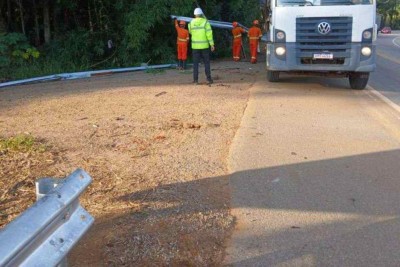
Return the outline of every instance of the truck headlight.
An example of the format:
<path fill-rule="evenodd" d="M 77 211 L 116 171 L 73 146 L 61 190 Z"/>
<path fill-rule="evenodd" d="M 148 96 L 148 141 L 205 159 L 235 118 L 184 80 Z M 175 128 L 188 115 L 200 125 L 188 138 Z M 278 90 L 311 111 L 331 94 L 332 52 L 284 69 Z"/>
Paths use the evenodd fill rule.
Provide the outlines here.
<path fill-rule="evenodd" d="M 367 30 L 363 32 L 363 38 L 366 39 L 371 39 L 372 35 L 372 32 L 368 30 Z"/>
<path fill-rule="evenodd" d="M 370 47 L 363 47 L 361 51 L 362 55 L 368 57 L 372 54 L 372 51 Z"/>
<path fill-rule="evenodd" d="M 278 31 L 276 34 L 277 39 L 282 40 L 285 38 L 285 33 L 281 31 Z"/>
<path fill-rule="evenodd" d="M 278 56 L 282 56 L 286 53 L 286 49 L 283 47 L 277 47 L 275 51 L 275 52 Z"/>

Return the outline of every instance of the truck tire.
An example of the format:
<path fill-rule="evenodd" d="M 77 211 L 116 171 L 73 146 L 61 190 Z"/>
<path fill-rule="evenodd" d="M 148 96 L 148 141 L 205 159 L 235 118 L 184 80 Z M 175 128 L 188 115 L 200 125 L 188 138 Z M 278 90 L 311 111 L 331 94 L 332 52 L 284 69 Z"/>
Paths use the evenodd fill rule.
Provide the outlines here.
<path fill-rule="evenodd" d="M 270 82 L 278 82 L 279 80 L 279 72 L 277 71 L 267 71 L 267 80 Z"/>
<path fill-rule="evenodd" d="M 352 89 L 361 90 L 365 89 L 369 79 L 369 73 L 367 72 L 354 72 L 349 75 L 349 80 L 350 86 Z"/>

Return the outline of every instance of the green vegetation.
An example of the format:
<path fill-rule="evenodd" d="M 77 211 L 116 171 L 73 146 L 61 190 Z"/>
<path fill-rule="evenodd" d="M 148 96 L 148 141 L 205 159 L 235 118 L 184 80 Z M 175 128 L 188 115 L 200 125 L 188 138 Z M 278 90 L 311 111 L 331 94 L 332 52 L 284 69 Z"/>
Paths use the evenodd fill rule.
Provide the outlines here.
<path fill-rule="evenodd" d="M 67 72 L 120 67 L 139 66 L 143 62 L 147 62 L 151 60 L 152 64 L 175 62 L 175 50 L 176 34 L 170 15 L 181 15 L 190 17 L 197 5 L 201 6 L 209 19 L 227 21 L 237 21 L 250 26 L 253 19 L 262 19 L 260 1 L 254 0 L 203 0 L 199 1 L 193 0 L 133 0 L 33 0 L 29 1 L 15 0 L 1 0 L 0 5 L 0 82 L 23 78 Z M 378 10 L 382 17 L 382 26 L 389 26 L 393 29 L 400 29 L 400 0 L 378 0 Z M 214 29 L 214 33 L 217 49 L 213 57 L 223 57 L 230 56 L 231 36 L 229 30 Z"/>
<path fill-rule="evenodd" d="M 378 13 L 382 15 L 381 28 L 385 26 L 389 26 L 393 29 L 400 29 L 400 0 L 378 0 L 377 3 L 377 9 Z"/>
<path fill-rule="evenodd" d="M 6 77 L 11 75 L 13 71 L 27 64 L 31 64 L 34 60 L 38 59 L 40 54 L 38 50 L 30 45 L 27 41 L 26 37 L 22 34 L 18 33 L 0 34 L 0 69 L 2 69 L 2 73 Z"/>
<path fill-rule="evenodd" d="M 189 1 L 173 0 L 137 0 L 133 1 L 125 0 L 34 0 L 30 1 L 12 0 L 0 1 L 0 81 L 67 72 L 119 67 L 138 66 L 143 62 L 147 62 L 151 60 L 152 64 L 175 62 L 176 52 L 176 34 L 173 22 L 170 18 L 171 14 L 192 17 L 194 8 L 199 4 L 209 19 L 227 21 L 237 20 L 249 26 L 254 19 L 262 19 L 259 1 L 255 0 L 235 0 L 229 1 L 217 0 Z M 226 30 L 215 29 L 216 52 L 213 57 L 219 57 L 230 55 L 231 33 Z"/>
<path fill-rule="evenodd" d="M 0 154 L 4 154 L 8 152 L 22 152 L 24 153 L 32 151 L 44 152 L 46 148 L 42 145 L 36 143 L 34 138 L 30 135 L 22 134 L 16 136 L 8 138 L 0 138 Z"/>

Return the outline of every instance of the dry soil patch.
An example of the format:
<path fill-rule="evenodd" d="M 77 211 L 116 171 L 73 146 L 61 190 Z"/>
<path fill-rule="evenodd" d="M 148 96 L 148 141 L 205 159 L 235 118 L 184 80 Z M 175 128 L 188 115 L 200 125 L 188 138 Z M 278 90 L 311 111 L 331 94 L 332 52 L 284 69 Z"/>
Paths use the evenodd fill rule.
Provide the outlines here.
<path fill-rule="evenodd" d="M 249 90 L 263 64 L 255 66 L 247 63 L 218 62 L 212 64 L 215 83 L 211 87 L 191 84 L 192 77 L 190 71 L 185 73 L 172 70 L 155 73 L 138 72 L 73 81 L 55 82 L 0 89 L 0 137 L 6 138 L 27 132 L 47 148 L 45 152 L 33 154 L 0 155 L 1 164 L 0 179 L 3 198 L 0 211 L 2 226 L 34 202 L 34 179 L 40 177 L 64 177 L 80 166 L 92 176 L 93 183 L 81 199 L 82 204 L 96 219 L 95 225 L 72 253 L 70 263 L 75 266 L 128 265 L 134 263 L 138 265 L 218 265 L 223 261 L 224 241 L 230 235 L 234 222 L 229 210 L 229 189 L 226 162 L 230 144 L 239 125 L 247 102 Z M 8 208 L 12 203 L 14 208 Z"/>

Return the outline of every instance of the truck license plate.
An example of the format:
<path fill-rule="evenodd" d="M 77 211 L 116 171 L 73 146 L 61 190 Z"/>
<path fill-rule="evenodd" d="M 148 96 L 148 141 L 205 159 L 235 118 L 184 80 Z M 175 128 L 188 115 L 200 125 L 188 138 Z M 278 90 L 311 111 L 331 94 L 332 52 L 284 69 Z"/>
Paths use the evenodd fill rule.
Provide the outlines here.
<path fill-rule="evenodd" d="M 320 54 L 313 54 L 313 59 L 333 59 L 333 54 L 331 53 L 324 53 Z"/>

